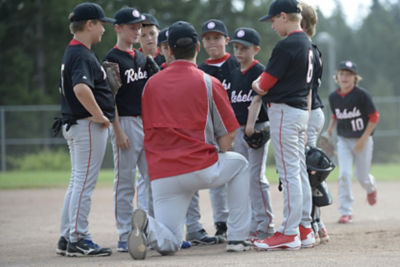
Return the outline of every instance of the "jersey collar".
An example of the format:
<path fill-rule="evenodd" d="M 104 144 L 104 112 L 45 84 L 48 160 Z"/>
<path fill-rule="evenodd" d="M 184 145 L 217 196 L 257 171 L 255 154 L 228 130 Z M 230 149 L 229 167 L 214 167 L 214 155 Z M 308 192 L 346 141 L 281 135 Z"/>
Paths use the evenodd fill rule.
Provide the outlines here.
<path fill-rule="evenodd" d="M 243 76 L 244 75 L 253 67 L 260 62 L 258 60 L 254 60 L 248 68 L 243 71 L 242 72 Z"/>
<path fill-rule="evenodd" d="M 135 52 L 133 47 L 132 50 L 128 52 L 129 51 L 126 51 L 119 49 L 117 45 L 114 45 L 114 49 L 116 49 L 123 52 L 127 53 L 132 56 L 133 59 L 135 56 Z"/>
<path fill-rule="evenodd" d="M 295 30 L 291 32 L 286 36 L 289 36 L 296 33 L 304 33 L 304 31 L 302 30 Z"/>
<path fill-rule="evenodd" d="M 218 64 L 224 62 L 231 56 L 230 53 L 226 53 L 224 56 L 218 59 L 208 59 L 204 62 L 207 64 Z"/>
<path fill-rule="evenodd" d="M 69 43 L 70 46 L 81 45 L 82 45 L 87 48 L 89 49 L 86 45 L 79 41 L 75 39 L 72 39 Z"/>
<path fill-rule="evenodd" d="M 356 87 L 355 85 L 351 90 L 345 93 L 342 93 L 340 90 L 340 88 L 337 89 L 337 94 L 342 97 L 344 97 L 351 93 Z"/>

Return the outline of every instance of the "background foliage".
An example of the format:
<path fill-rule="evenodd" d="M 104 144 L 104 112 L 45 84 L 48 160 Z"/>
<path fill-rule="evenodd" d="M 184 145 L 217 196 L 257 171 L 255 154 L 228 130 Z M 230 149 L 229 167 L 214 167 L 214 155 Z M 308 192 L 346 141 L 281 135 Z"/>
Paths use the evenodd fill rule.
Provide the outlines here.
<path fill-rule="evenodd" d="M 61 59 L 67 44 L 72 37 L 68 28 L 68 13 L 82 0 L 0 0 L 0 63 L 0 105 L 18 105 L 59 104 L 58 88 Z M 367 88 L 373 96 L 400 96 L 400 74 L 400 2 L 374 0 L 370 13 L 357 28 L 351 27 L 345 23 L 343 8 L 336 2 L 337 6 L 331 17 L 324 17 L 319 11 L 319 20 L 317 32 L 327 32 L 333 37 L 336 56 L 335 67 L 340 60 L 349 59 L 355 61 L 363 78 L 361 86 Z M 136 6 L 141 12 L 152 13 L 159 21 L 163 29 L 176 20 L 185 20 L 191 22 L 199 32 L 202 23 L 211 18 L 223 19 L 231 34 L 239 26 L 253 27 L 259 31 L 262 37 L 262 49 L 256 58 L 265 65 L 272 49 L 279 38 L 272 30 L 269 24 L 258 22 L 258 18 L 266 14 L 270 0 L 256 0 L 252 1 L 238 0 L 231 1 L 226 0 L 96 0 L 104 9 L 107 15 L 112 17 L 116 10 L 124 6 Z M 383 152 L 376 157 L 381 161 L 397 161 L 400 144 L 399 138 L 392 138 L 379 146 Z M 379 127 L 399 127 L 399 107 L 378 106 L 383 116 Z M 108 49 L 114 45 L 116 39 L 112 25 L 107 25 L 102 43 L 95 45 L 93 49 L 101 60 Z M 49 120 L 42 118 L 39 122 L 33 118 L 25 118 L 24 127 L 20 129 L 22 135 L 28 128 L 48 129 Z M 326 99 L 328 95 L 332 74 L 325 68 L 320 95 Z M 328 45 L 323 43 L 319 46 L 327 63 Z M 18 128 L 17 121 L 7 118 L 8 128 Z M 207 57 L 202 50 L 198 59 L 199 63 Z M 232 51 L 229 45 L 227 51 Z"/>

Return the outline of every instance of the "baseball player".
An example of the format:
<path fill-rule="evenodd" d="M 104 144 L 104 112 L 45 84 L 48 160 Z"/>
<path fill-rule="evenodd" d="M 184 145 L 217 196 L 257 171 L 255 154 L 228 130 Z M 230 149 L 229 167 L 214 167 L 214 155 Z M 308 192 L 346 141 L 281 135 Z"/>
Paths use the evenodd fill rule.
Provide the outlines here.
<path fill-rule="evenodd" d="M 148 184 L 146 188 L 150 188 L 150 184 L 147 172 L 147 167 L 143 143 L 144 135 L 141 114 L 141 95 L 145 84 L 148 78 L 148 74 L 145 66 L 146 60 L 144 54 L 133 48 L 133 44 L 138 42 L 142 25 L 142 23 L 145 19 L 137 9 L 126 7 L 119 10 L 115 13 L 115 29 L 117 36 L 117 42 L 115 46 L 108 51 L 104 59 L 110 62 L 114 62 L 119 65 L 122 84 L 116 96 L 116 118 L 112 125 L 111 132 L 111 139 L 114 157 L 114 166 L 115 172 L 113 193 L 114 201 L 114 210 L 119 239 L 117 246 L 118 252 L 127 252 L 127 243 L 128 235 L 131 229 L 131 220 L 133 209 L 133 200 L 135 189 L 136 165 L 142 175 L 144 181 Z M 152 207 L 148 205 L 147 209 L 152 215 Z M 145 197 L 152 196 L 148 192 Z M 151 203 L 149 200 L 145 203 Z"/>
<path fill-rule="evenodd" d="M 323 111 L 322 112 L 323 104 L 318 93 L 318 89 L 321 83 L 322 71 L 322 64 L 321 53 L 315 44 L 313 44 L 313 52 L 315 61 L 314 61 L 312 89 L 311 104 L 311 110 L 307 130 L 307 145 L 311 147 L 316 147 L 318 137 L 321 132 L 325 122 L 325 117 Z M 311 40 L 315 33 L 315 29 L 318 19 L 317 13 L 314 7 L 304 2 L 300 2 L 302 10 L 301 15 L 302 13 L 301 27 Z M 320 208 L 313 204 L 312 212 L 313 220 L 313 228 L 316 240 L 315 244 L 319 244 L 321 242 L 329 242 L 329 237 L 326 228 L 320 217 L 321 213 Z M 316 194 L 318 189 L 314 189 L 313 195 Z M 328 186 L 324 180 L 325 186 Z"/>
<path fill-rule="evenodd" d="M 366 90 L 357 86 L 361 78 L 358 74 L 356 64 L 350 61 L 342 61 L 338 66 L 335 79 L 339 86 L 339 89 L 329 95 L 329 102 L 332 114 L 327 133 L 331 136 L 335 127 L 337 131 L 338 140 L 337 145 L 337 151 L 339 170 L 339 197 L 340 207 L 339 209 L 341 216 L 338 223 L 348 223 L 352 222 L 352 206 L 354 199 L 352 193 L 352 172 L 353 162 L 355 162 L 356 174 L 357 180 L 367 192 L 367 200 L 370 205 L 375 205 L 377 200 L 377 190 L 374 177 L 369 173 L 371 165 L 373 148 L 373 141 L 372 136 L 377 124 L 379 120 L 379 113 L 376 108 L 371 96 Z"/>
<path fill-rule="evenodd" d="M 197 33 L 192 25 L 186 22 L 180 21 L 170 25 L 168 40 L 170 52 L 176 60 L 164 70 L 150 78 L 146 85 L 142 96 L 146 154 L 154 199 L 155 218 L 147 215 L 144 211 L 139 209 L 134 212 L 132 219 L 133 229 L 130 235 L 128 246 L 131 256 L 135 259 L 145 259 L 147 242 L 162 255 L 174 254 L 179 248 L 182 238 L 186 212 L 194 193 L 199 190 L 215 187 L 227 184 L 230 213 L 228 219 L 228 251 L 244 251 L 250 249 L 250 244 L 247 240 L 250 221 L 250 214 L 248 192 L 248 176 L 247 161 L 241 154 L 229 152 L 238 124 L 224 88 L 219 81 L 198 69 L 195 62 L 200 46 Z"/>
<path fill-rule="evenodd" d="M 157 45 L 157 40 L 160 30 L 160 26 L 158 21 L 155 17 L 148 13 L 144 13 L 145 19 L 142 30 L 140 38 L 141 51 L 146 55 L 144 56 L 151 55 L 160 67 L 165 61 L 164 55 L 161 55 Z"/>
<path fill-rule="evenodd" d="M 228 31 L 225 25 L 222 21 L 215 19 L 211 19 L 203 23 L 202 28 L 202 41 L 204 48 L 209 56 L 209 57 L 206 61 L 199 65 L 199 68 L 205 72 L 217 78 L 222 83 L 226 90 L 229 90 L 231 86 L 231 74 L 232 70 L 239 66 L 238 61 L 224 50 L 229 41 Z M 226 188 L 223 184 L 220 188 L 214 188 L 210 190 L 210 196 L 213 208 L 213 214 L 216 230 L 215 235 L 223 237 L 226 233 L 226 222 L 228 215 Z"/>
<path fill-rule="evenodd" d="M 260 46 L 261 38 L 258 32 L 251 28 L 239 28 L 235 30 L 234 35 L 231 41 L 235 57 L 241 66 L 233 70 L 232 74 L 231 87 L 228 91 L 228 95 L 240 127 L 236 132 L 234 143 L 233 151 L 240 153 L 249 161 L 250 179 L 250 195 L 252 210 L 252 220 L 250 230 L 250 239 L 263 239 L 274 234 L 273 216 L 272 212 L 268 181 L 265 176 L 265 164 L 268 152 L 268 143 L 257 149 L 250 148 L 244 139 L 245 130 L 248 114 L 248 108 L 255 93 L 252 89 L 252 82 L 260 76 L 265 67 L 253 58 L 260 50 Z M 266 108 L 263 106 L 259 114 L 255 125 L 255 129 L 259 130 L 268 126 L 268 117 Z"/>
<path fill-rule="evenodd" d="M 301 29 L 300 23 L 301 17 L 299 3 L 295 0 L 274 0 L 269 7 L 268 15 L 262 17 L 259 21 L 271 21 L 273 29 L 281 36 L 286 36 L 286 38 L 278 42 L 273 50 L 267 66 L 260 78 L 253 82 L 253 88 L 258 94 L 263 95 L 263 101 L 268 105 L 268 116 L 270 121 L 271 141 L 273 146 L 277 170 L 283 187 L 284 205 L 284 214 L 282 223 L 278 230 L 273 236 L 254 243 L 257 248 L 267 250 L 283 249 L 296 250 L 302 247 L 313 247 L 315 242 L 314 234 L 311 225 L 311 213 L 312 203 L 311 191 L 305 163 L 305 136 L 309 114 L 308 110 L 313 69 L 313 55 L 311 42 L 308 37 Z M 254 127 L 246 127 L 246 133 L 249 137 L 254 131 Z M 249 114 L 254 117 L 254 107 L 251 103 Z"/>
<path fill-rule="evenodd" d="M 108 135 L 107 130 L 115 115 L 113 95 L 106 78 L 106 74 L 95 55 L 91 50 L 91 46 L 100 42 L 105 30 L 103 24 L 107 22 L 113 22 L 113 19 L 106 17 L 102 8 L 94 3 L 81 3 L 75 7 L 69 17 L 70 23 L 70 29 L 73 37 L 65 51 L 62 61 L 60 86 L 61 100 L 62 125 L 63 134 L 68 143 L 71 159 L 71 175 L 69 185 L 65 195 L 61 219 L 61 234 L 56 252 L 60 255 L 75 256 L 109 256 L 112 252 L 110 248 L 102 248 L 93 242 L 88 229 L 88 219 L 91 203 L 91 196 L 94 190 L 105 152 Z"/>

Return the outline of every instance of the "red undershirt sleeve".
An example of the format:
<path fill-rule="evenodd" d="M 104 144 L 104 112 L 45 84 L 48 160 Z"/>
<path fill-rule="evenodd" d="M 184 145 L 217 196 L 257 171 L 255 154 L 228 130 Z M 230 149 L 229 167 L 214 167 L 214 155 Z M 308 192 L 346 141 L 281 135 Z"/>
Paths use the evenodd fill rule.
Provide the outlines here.
<path fill-rule="evenodd" d="M 380 118 L 380 115 L 378 111 L 375 111 L 375 112 L 368 115 L 369 117 L 369 121 L 373 123 L 378 123 Z"/>
<path fill-rule="evenodd" d="M 261 76 L 260 81 L 259 87 L 264 91 L 268 91 L 278 82 L 278 78 L 272 75 L 267 72 L 263 72 Z"/>

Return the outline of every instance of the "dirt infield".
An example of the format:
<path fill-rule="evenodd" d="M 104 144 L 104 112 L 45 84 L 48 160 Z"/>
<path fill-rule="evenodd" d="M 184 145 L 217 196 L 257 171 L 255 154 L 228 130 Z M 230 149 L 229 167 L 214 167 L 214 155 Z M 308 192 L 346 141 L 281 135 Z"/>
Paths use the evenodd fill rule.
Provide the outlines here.
<path fill-rule="evenodd" d="M 330 206 L 323 209 L 323 218 L 331 238 L 329 244 L 318 246 L 312 249 L 304 249 L 292 252 L 261 252 L 253 251 L 242 253 L 225 253 L 225 245 L 205 246 L 194 247 L 180 251 L 174 256 L 161 256 L 153 251 L 149 251 L 146 261 L 133 261 L 127 253 L 116 253 L 117 234 L 115 228 L 112 207 L 112 187 L 97 187 L 92 198 L 92 210 L 90 214 L 90 229 L 95 241 L 101 245 L 111 247 L 114 253 L 111 257 L 97 258 L 70 258 L 58 256 L 54 253 L 59 235 L 59 220 L 65 189 L 15 190 L 0 191 L 0 266 L 163 266 L 354 266 L 400 266 L 400 211 L 398 206 L 399 200 L 400 182 L 383 182 L 378 185 L 378 203 L 373 208 L 367 205 L 365 193 L 358 184 L 354 184 L 353 188 L 355 195 L 354 216 L 353 223 L 348 225 L 340 225 L 336 223 L 339 216 L 337 202 Z M 208 192 L 203 190 L 201 196 L 202 221 L 207 231 L 213 234 L 212 217 Z M 276 226 L 280 224 L 282 211 L 282 197 L 275 183 L 271 189 Z M 330 189 L 336 201 L 337 187 L 335 183 L 330 183 Z"/>

